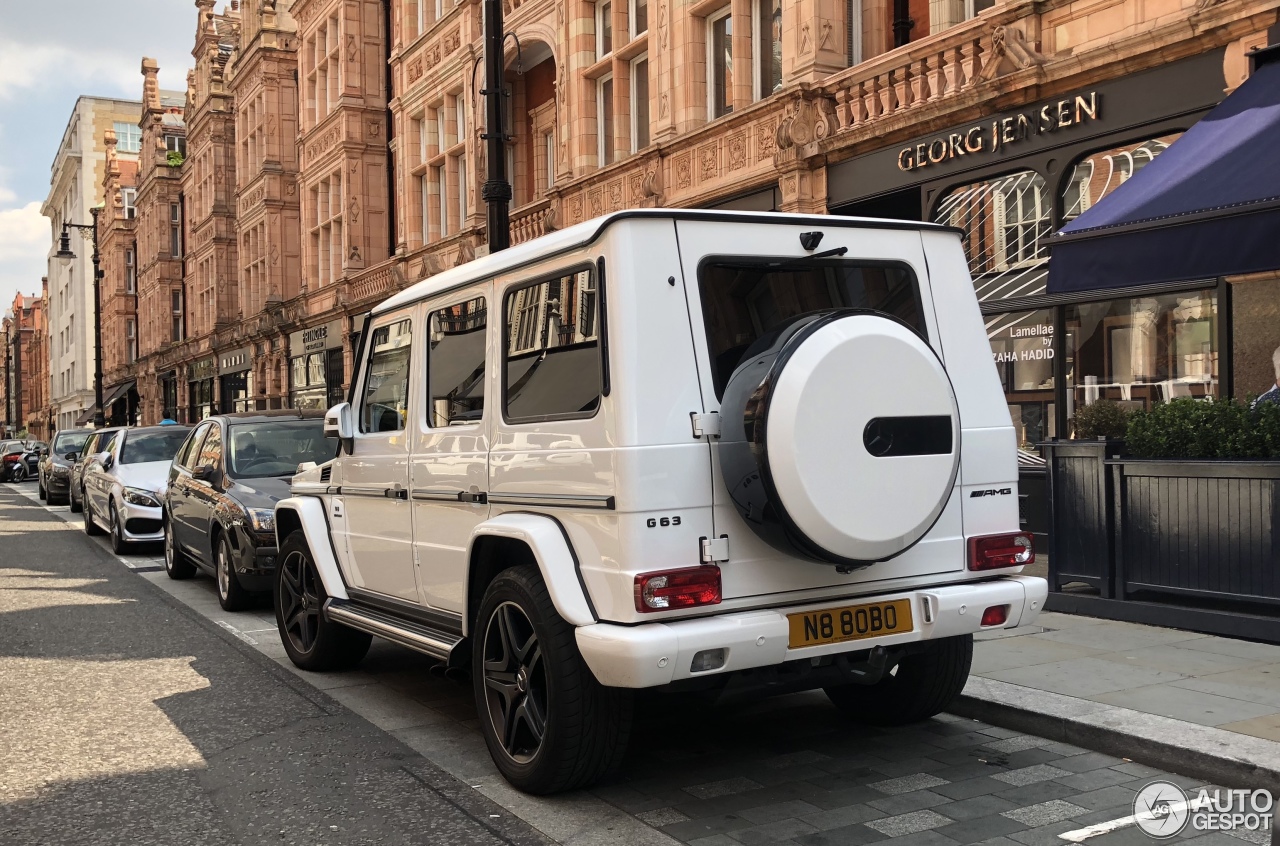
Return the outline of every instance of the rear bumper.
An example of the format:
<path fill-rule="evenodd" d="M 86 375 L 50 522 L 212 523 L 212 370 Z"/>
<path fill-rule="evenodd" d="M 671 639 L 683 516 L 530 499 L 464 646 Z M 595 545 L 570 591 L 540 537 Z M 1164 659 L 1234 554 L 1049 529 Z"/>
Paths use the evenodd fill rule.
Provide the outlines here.
<path fill-rule="evenodd" d="M 984 630 L 980 619 L 985 608 L 997 605 L 1010 605 L 1006 623 L 986 629 L 1005 629 L 1030 624 L 1042 609 L 1047 595 L 1047 581 L 1036 577 L 1010 576 L 981 582 L 821 602 L 776 609 L 744 611 L 703 618 L 629 626 L 601 623 L 576 628 L 576 641 L 582 656 L 598 680 L 606 686 L 630 688 L 656 687 L 680 680 L 780 664 L 790 661 L 969 634 Z M 865 602 L 884 602 L 899 599 L 910 600 L 914 629 L 889 635 L 797 649 L 789 648 L 787 614 Z M 726 649 L 725 664 L 716 670 L 693 673 L 689 667 L 696 653 L 712 649 Z"/>

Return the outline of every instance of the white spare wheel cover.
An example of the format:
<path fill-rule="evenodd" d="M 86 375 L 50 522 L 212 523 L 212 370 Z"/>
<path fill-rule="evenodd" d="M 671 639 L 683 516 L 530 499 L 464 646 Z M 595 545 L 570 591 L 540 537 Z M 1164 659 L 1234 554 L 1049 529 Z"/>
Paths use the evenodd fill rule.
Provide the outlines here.
<path fill-rule="evenodd" d="M 747 357 L 724 392 L 726 404 L 739 404 L 737 409 L 723 407 L 726 438 L 721 447 L 726 481 L 742 516 L 770 543 L 821 561 L 857 566 L 891 558 L 909 549 L 932 528 L 951 496 L 958 470 L 960 423 L 953 387 L 938 356 L 916 332 L 899 320 L 876 313 L 843 311 L 824 314 L 782 332 L 770 351 Z M 739 432 L 745 451 L 733 443 Z"/>

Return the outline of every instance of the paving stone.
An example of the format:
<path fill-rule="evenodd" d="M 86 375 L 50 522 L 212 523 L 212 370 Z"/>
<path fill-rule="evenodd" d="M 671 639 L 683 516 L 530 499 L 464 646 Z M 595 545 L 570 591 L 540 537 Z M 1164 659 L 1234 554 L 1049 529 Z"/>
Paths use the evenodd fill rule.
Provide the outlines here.
<path fill-rule="evenodd" d="M 891 777 L 901 777 L 921 773 L 930 773 L 947 767 L 950 765 L 934 758 L 928 757 L 923 758 L 917 757 L 896 761 L 891 761 L 871 767 L 872 771 Z"/>
<path fill-rule="evenodd" d="M 883 793 L 891 795 L 935 787 L 947 783 L 947 781 L 923 772 L 918 772 L 913 774 L 887 780 L 871 782 L 868 786 Z"/>
<path fill-rule="evenodd" d="M 865 823 L 865 825 L 891 837 L 898 837 L 951 824 L 952 820 L 932 810 L 922 810 L 914 812 L 887 817 Z"/>
<path fill-rule="evenodd" d="M 1073 756 L 1055 763 L 1054 765 L 1072 772 L 1079 773 L 1091 770 L 1120 765 L 1125 763 L 1122 759 L 1096 752 L 1087 752 L 1083 754 Z"/>
<path fill-rule="evenodd" d="M 862 804 L 878 799 L 884 798 L 885 795 L 864 786 L 859 786 L 833 790 L 807 798 L 810 803 L 825 810 L 851 805 Z"/>
<path fill-rule="evenodd" d="M 1228 834 L 1237 839 L 1260 846 L 1268 846 L 1272 841 L 1272 832 L 1269 830 L 1231 830 Z"/>
<path fill-rule="evenodd" d="M 713 798 L 759 788 L 763 785 L 750 779 L 741 776 L 702 784 L 688 786 L 684 789 L 696 798 L 703 799 Z"/>
<path fill-rule="evenodd" d="M 1072 821 L 1061 822 L 1013 833 L 1008 837 L 1024 846 L 1066 846 L 1066 841 L 1061 840 L 1059 835 L 1083 827 Z M 1093 846 L 1093 840 L 1085 841 Z"/>
<path fill-rule="evenodd" d="M 1116 771 L 1109 769 L 1099 769 L 1058 778 L 1057 781 L 1074 789 L 1082 791 L 1089 791 L 1124 783 L 1132 779 L 1128 774 Z"/>
<path fill-rule="evenodd" d="M 1053 742 L 1043 747 L 1065 757 L 1078 755 L 1090 751 L 1083 748 L 1066 743 L 1060 742 Z"/>
<path fill-rule="evenodd" d="M 884 813 L 867 805 L 857 804 L 821 811 L 801 817 L 803 821 L 819 830 L 828 830 L 855 825 L 886 816 Z"/>
<path fill-rule="evenodd" d="M 653 827 L 660 827 L 679 822 L 687 821 L 689 817 L 673 808 L 667 807 L 635 814 L 636 818 Z"/>
<path fill-rule="evenodd" d="M 953 823 L 939 828 L 940 833 L 962 844 L 970 844 L 1024 830 L 1027 826 L 1021 822 L 999 815 L 991 815 Z"/>
<path fill-rule="evenodd" d="M 859 823 L 796 837 L 794 841 L 803 846 L 865 846 L 869 844 L 887 840 L 887 835 Z"/>
<path fill-rule="evenodd" d="M 1044 748 L 1032 748 L 1010 753 L 1000 753 L 1004 759 L 1005 764 L 1012 769 L 1018 769 L 1038 764 L 1046 763 L 1055 765 L 1064 757 Z"/>
<path fill-rule="evenodd" d="M 986 748 L 996 751 L 1009 753 L 1036 748 L 1042 748 L 1050 746 L 1055 741 L 1033 735 L 1021 735 L 985 744 Z"/>
<path fill-rule="evenodd" d="M 1130 801 L 1121 804 L 1098 809 L 1073 817 L 1072 820 L 1076 828 L 1083 828 L 1101 823 L 1123 818 L 1131 815 L 1135 812 L 1131 798 Z M 1072 797 L 1073 801 L 1078 797 Z"/>
<path fill-rule="evenodd" d="M 951 803 L 951 799 L 928 790 L 918 790 L 907 793 L 894 795 L 869 801 L 868 805 L 890 815 L 931 808 Z"/>
<path fill-rule="evenodd" d="M 1008 789 L 1008 784 L 987 776 L 980 776 L 950 783 L 946 785 L 937 786 L 933 791 L 956 800 L 994 793 Z"/>
<path fill-rule="evenodd" d="M 1018 736 L 1022 733 L 1001 727 L 993 726 L 985 726 L 980 729 L 981 733 L 988 735 L 988 736 L 1000 739 L 1006 739 Z"/>
<path fill-rule="evenodd" d="M 734 831 L 730 836 L 748 846 L 770 846 L 784 842 L 788 842 L 794 837 L 815 832 L 816 828 L 797 819 L 785 819 L 767 824 Z"/>
<path fill-rule="evenodd" d="M 964 733 L 941 738 L 934 742 L 940 747 L 946 749 L 958 749 L 985 744 L 993 741 L 990 736 L 977 731 L 969 731 Z"/>
<path fill-rule="evenodd" d="M 927 830 L 888 840 L 885 846 L 958 846 L 957 841 L 940 834 L 935 830 Z"/>
<path fill-rule="evenodd" d="M 764 762 L 766 766 L 777 768 L 786 768 L 801 765 L 817 764 L 831 760 L 831 756 L 812 750 L 799 750 L 794 752 L 780 754 Z"/>
<path fill-rule="evenodd" d="M 742 829 L 751 827 L 752 823 L 735 814 L 726 814 L 717 816 L 692 819 L 663 826 L 661 830 L 672 837 L 681 840 L 691 840 L 718 834 L 724 834 Z"/>
<path fill-rule="evenodd" d="M 849 755 L 832 755 L 830 760 L 822 762 L 815 762 L 815 765 L 826 771 L 835 773 L 854 772 L 865 769 L 870 773 L 870 767 L 888 763 L 885 759 L 878 756 L 866 754 L 853 754 Z"/>
<path fill-rule="evenodd" d="M 965 799 L 948 804 L 942 812 L 957 822 L 1000 813 L 1019 807 L 1008 800 L 989 794 Z"/>
<path fill-rule="evenodd" d="M 806 802 L 798 800 L 792 800 L 783 802 L 773 803 L 741 811 L 739 815 L 757 825 L 765 825 L 783 820 L 801 817 L 811 813 L 820 812 L 819 808 Z"/>
<path fill-rule="evenodd" d="M 1105 808 L 1117 807 L 1132 803 L 1136 791 L 1122 785 L 1115 785 L 1071 796 L 1070 801 L 1091 810 L 1098 810 Z"/>
<path fill-rule="evenodd" d="M 1162 774 L 1160 770 L 1146 765 L 1134 762 L 1127 762 L 1112 767 L 1115 771 L 1123 772 L 1135 777 L 1153 777 Z"/>
<path fill-rule="evenodd" d="M 1037 827 L 1072 818 L 1078 814 L 1087 812 L 1085 808 L 1064 800 L 1051 800 L 1046 802 L 1002 812 L 1001 815 L 1030 827 Z"/>
<path fill-rule="evenodd" d="M 1057 781 L 1044 781 L 1000 791 L 996 795 L 1009 800 L 1020 806 L 1025 806 L 1052 799 L 1069 798 L 1077 792 L 1073 789 Z"/>
<path fill-rule="evenodd" d="M 950 782 L 957 782 L 969 779 L 984 777 L 1004 770 L 998 766 L 975 758 L 971 763 L 950 766 L 945 769 L 935 771 L 931 774 L 938 778 L 942 778 Z"/>
<path fill-rule="evenodd" d="M 1006 836 L 1001 836 L 973 844 L 973 846 L 1020 846 L 1017 841 L 1013 840 Z"/>
<path fill-rule="evenodd" d="M 1070 775 L 1070 773 L 1057 767 L 1043 764 L 1038 764 L 1031 766 L 996 774 L 992 778 L 1016 786 L 1023 786 L 1043 781 L 1051 780 Z"/>

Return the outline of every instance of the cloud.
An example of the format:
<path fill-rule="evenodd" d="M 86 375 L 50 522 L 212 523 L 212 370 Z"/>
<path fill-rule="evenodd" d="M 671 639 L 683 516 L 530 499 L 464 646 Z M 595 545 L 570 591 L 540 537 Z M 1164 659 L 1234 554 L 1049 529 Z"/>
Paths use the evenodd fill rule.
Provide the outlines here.
<path fill-rule="evenodd" d="M 141 57 L 146 53 L 88 47 L 73 48 L 57 44 L 23 43 L 0 37 L 0 101 L 13 99 L 29 91 L 47 89 L 53 86 L 88 87 L 84 93 L 111 94 L 139 99 L 142 91 Z M 182 61 L 176 57 L 168 57 L 173 60 L 167 65 L 162 61 L 160 83 L 165 88 L 185 88 L 185 75 L 189 61 Z"/>
<path fill-rule="evenodd" d="M 30 202 L 24 206 L 0 211 L 0 312 L 12 302 L 14 294 L 18 292 L 40 294 L 41 277 L 47 274 L 47 258 L 51 236 L 50 222 L 40 212 L 40 202 Z"/>

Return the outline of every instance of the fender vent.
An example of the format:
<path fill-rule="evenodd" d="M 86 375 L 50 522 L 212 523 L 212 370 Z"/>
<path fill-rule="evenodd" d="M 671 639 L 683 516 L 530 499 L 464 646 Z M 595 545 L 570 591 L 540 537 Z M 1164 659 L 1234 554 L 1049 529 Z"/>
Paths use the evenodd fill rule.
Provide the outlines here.
<path fill-rule="evenodd" d="M 327 466 L 321 469 L 320 480 L 321 482 L 326 484 L 330 481 L 332 473 L 332 466 Z"/>

